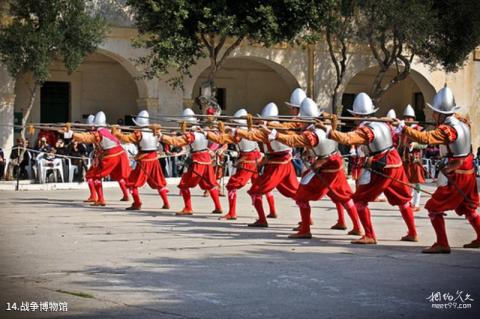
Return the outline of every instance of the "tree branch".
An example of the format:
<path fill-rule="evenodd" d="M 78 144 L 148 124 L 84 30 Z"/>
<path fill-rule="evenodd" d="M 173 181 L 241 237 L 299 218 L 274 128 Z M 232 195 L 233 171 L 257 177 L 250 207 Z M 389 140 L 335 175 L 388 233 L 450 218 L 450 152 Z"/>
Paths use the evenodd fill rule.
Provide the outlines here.
<path fill-rule="evenodd" d="M 341 77 L 343 80 L 343 77 L 346 71 L 346 63 L 348 58 L 347 53 L 347 44 L 345 40 L 345 38 L 340 38 L 341 48 L 342 46 L 341 53 L 342 58 L 340 62 L 341 70 Z"/>
<path fill-rule="evenodd" d="M 203 43 L 207 48 L 210 52 L 211 48 L 209 41 L 206 38 L 204 33 L 201 33 L 201 35 L 200 33 L 201 39 Z"/>
<path fill-rule="evenodd" d="M 340 67 L 336 56 L 334 52 L 333 43 L 331 37 L 331 30 L 328 28 L 327 27 L 326 38 L 327 42 L 330 56 L 333 64 L 334 64 L 335 69 L 337 77 L 337 79 L 335 88 L 334 92 L 338 86 L 340 82 L 340 78 L 341 74 Z"/>
<path fill-rule="evenodd" d="M 227 37 L 226 36 L 222 36 L 222 37 L 219 42 L 217 46 L 216 46 L 214 51 L 215 59 L 217 59 L 218 54 L 224 45 Z"/>
<path fill-rule="evenodd" d="M 244 38 L 243 36 L 239 36 L 235 42 L 227 48 L 223 54 L 221 59 L 219 60 L 217 64 L 218 68 L 220 68 L 224 63 L 226 59 L 232 52 L 234 50 L 240 45 Z"/>
<path fill-rule="evenodd" d="M 380 67 L 382 68 L 383 64 L 383 60 L 381 59 L 377 50 L 374 44 L 374 42 L 371 34 L 370 33 L 368 37 L 369 41 L 369 45 L 372 53 L 374 57 L 377 61 Z"/>
<path fill-rule="evenodd" d="M 394 61 L 391 61 L 391 55 L 387 48 L 386 49 L 385 41 L 386 37 L 385 36 L 385 31 L 383 31 L 381 35 L 379 40 L 381 49 L 384 55 L 383 63 L 385 68 L 388 69 L 388 68 L 391 64 Z"/>

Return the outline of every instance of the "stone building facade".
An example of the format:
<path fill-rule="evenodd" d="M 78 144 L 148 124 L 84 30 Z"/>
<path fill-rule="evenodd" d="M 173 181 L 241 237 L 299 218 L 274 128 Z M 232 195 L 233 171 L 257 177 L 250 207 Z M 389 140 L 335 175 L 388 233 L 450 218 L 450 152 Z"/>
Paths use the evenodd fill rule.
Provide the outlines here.
<path fill-rule="evenodd" d="M 207 59 L 200 61 L 192 68 L 192 78 L 184 78 L 184 90 L 171 88 L 166 82 L 168 76 L 151 80 L 142 78 L 141 68 L 135 64 L 134 59 L 144 54 L 144 50 L 132 48 L 131 41 L 137 34 L 130 22 L 111 27 L 108 36 L 95 53 L 88 56 L 76 71 L 70 75 L 60 64 L 51 66 L 51 78 L 44 89 L 40 90 L 29 122 L 37 122 L 52 118 L 52 112 L 60 112 L 66 121 L 81 121 L 87 115 L 104 110 L 110 123 L 116 123 L 119 118 L 128 122 L 129 116 L 147 108 L 153 118 L 168 114 L 180 114 L 183 108 L 192 106 L 194 100 L 200 93 L 209 63 Z M 335 77 L 334 69 L 324 45 L 309 48 L 284 46 L 265 48 L 244 43 L 232 53 L 216 78 L 217 87 L 221 89 L 225 114 L 233 114 L 236 109 L 243 107 L 256 114 L 269 101 L 276 102 L 282 112 L 286 112 L 285 104 L 292 90 L 297 87 L 305 88 L 320 106 L 331 109 L 330 97 Z M 480 56 L 480 51 L 472 53 L 463 69 L 456 73 L 446 74 L 414 61 L 410 76 L 386 93 L 380 102 L 378 115 L 384 115 L 391 107 L 401 114 L 408 103 L 424 112 L 427 119 L 431 118 L 431 113 L 423 102 L 431 100 L 435 93 L 446 83 L 454 92 L 457 104 L 462 107 L 461 112 L 469 116 L 473 123 L 473 141 L 475 149 L 480 143 L 480 134 L 476 123 L 480 122 L 480 113 L 477 107 L 480 101 L 480 62 L 475 58 Z M 13 124 L 15 116 L 19 117 L 28 104 L 28 84 L 32 81 L 28 75 L 20 79 L 12 79 L 0 65 L 0 124 Z M 357 92 L 369 92 L 376 71 L 374 62 L 368 52 L 353 52 L 345 83 L 341 88 L 344 98 L 344 104 L 349 104 Z M 0 126 L 0 146 L 8 152 L 13 144 L 14 134 L 12 127 Z M 56 91 L 63 91 L 64 104 L 56 102 Z"/>

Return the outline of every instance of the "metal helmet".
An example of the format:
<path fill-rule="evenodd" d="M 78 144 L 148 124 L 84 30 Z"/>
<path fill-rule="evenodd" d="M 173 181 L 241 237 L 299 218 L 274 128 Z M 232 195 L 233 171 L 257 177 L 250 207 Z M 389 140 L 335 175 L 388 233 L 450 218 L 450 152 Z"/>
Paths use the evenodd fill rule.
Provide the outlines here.
<path fill-rule="evenodd" d="M 94 119 L 93 124 L 97 126 L 105 126 L 106 124 L 106 116 L 104 112 L 102 111 L 100 111 L 95 115 Z"/>
<path fill-rule="evenodd" d="M 89 114 L 85 121 L 86 124 L 93 124 L 94 122 L 95 116 L 91 114 Z"/>
<path fill-rule="evenodd" d="M 248 112 L 243 107 L 235 112 L 233 116 L 236 117 L 244 117 L 248 115 Z M 244 125 L 248 124 L 247 123 L 246 119 L 235 119 L 234 122 Z"/>
<path fill-rule="evenodd" d="M 415 118 L 416 117 L 415 112 L 413 108 L 410 104 L 408 104 L 405 109 L 403 115 L 403 117 L 411 117 Z"/>
<path fill-rule="evenodd" d="M 304 90 L 300 88 L 296 88 L 291 94 L 290 98 L 290 102 L 284 102 L 288 105 L 286 106 L 300 108 L 301 106 L 302 101 L 307 97 L 305 92 Z"/>
<path fill-rule="evenodd" d="M 358 93 L 354 100 L 353 106 L 353 110 L 348 110 L 351 114 L 358 115 L 369 115 L 374 113 L 379 110 L 377 109 L 379 108 L 375 108 L 371 99 L 366 93 L 362 92 Z"/>
<path fill-rule="evenodd" d="M 320 112 L 318 107 L 316 103 L 311 99 L 309 98 L 305 98 L 302 102 L 300 106 L 299 118 L 300 117 L 316 117 L 320 116 Z"/>
<path fill-rule="evenodd" d="M 387 112 L 386 117 L 388 117 L 393 119 L 397 118 L 396 115 L 396 113 L 394 109 L 391 109 Z"/>
<path fill-rule="evenodd" d="M 264 107 L 261 112 L 260 116 L 263 117 L 275 117 L 279 115 L 279 111 L 277 106 L 275 103 L 271 102 L 264 106 Z"/>
<path fill-rule="evenodd" d="M 135 119 L 132 119 L 133 123 L 138 126 L 143 127 L 147 126 L 150 124 L 149 121 L 149 115 L 148 111 L 144 110 L 142 110 L 137 116 Z"/>
<path fill-rule="evenodd" d="M 427 104 L 433 111 L 444 114 L 452 114 L 461 108 L 456 105 L 454 97 L 452 91 L 445 85 L 434 97 L 431 104 L 427 103 Z"/>
<path fill-rule="evenodd" d="M 188 122 L 189 123 L 197 123 L 197 118 L 194 117 L 195 113 L 194 112 L 191 108 L 186 108 L 182 113 L 182 117 L 184 117 L 184 121 Z"/>

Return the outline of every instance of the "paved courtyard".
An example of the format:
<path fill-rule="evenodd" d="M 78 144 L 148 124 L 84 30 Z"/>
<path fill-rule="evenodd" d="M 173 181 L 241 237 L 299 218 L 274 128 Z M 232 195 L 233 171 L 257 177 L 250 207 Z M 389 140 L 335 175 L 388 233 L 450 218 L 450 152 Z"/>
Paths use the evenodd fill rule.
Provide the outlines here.
<path fill-rule="evenodd" d="M 464 219 L 449 213 L 446 223 L 453 251 L 450 255 L 424 255 L 419 251 L 433 242 L 434 234 L 424 210 L 415 215 L 421 239 L 419 243 L 405 243 L 398 240 L 407 231 L 398 211 L 384 203 L 372 203 L 373 219 L 380 243 L 375 246 L 354 246 L 349 243 L 353 237 L 342 231 L 328 229 L 336 220 L 335 206 L 328 199 L 313 203 L 313 240 L 289 240 L 287 236 L 300 217 L 294 202 L 275 193 L 279 219 L 271 220 L 269 229 L 252 229 L 245 227 L 256 216 L 245 190 L 239 191 L 238 208 L 240 218 L 233 222 L 218 221 L 218 216 L 209 213 L 213 207 L 210 198 L 203 198 L 199 189 L 193 192 L 193 203 L 196 214 L 191 217 L 177 217 L 173 214 L 182 208 L 182 201 L 175 186 L 170 184 L 172 210 L 162 210 L 158 195 L 146 188 L 141 191 L 145 209 L 135 212 L 124 211 L 128 203 L 118 201 L 121 196 L 119 188 L 106 188 L 107 208 L 92 208 L 82 202 L 87 196 L 87 190 L 27 191 L 0 191 L 0 297 L 1 301 L 0 318 L 47 318 L 58 317 L 81 318 L 427 318 L 480 318 L 480 251 L 458 248 L 474 238 L 473 230 Z M 7 303 L 19 305 L 23 302 L 67 302 L 69 312 L 44 312 L 6 311 Z M 466 309 L 433 309 L 448 304 L 449 299 Z M 432 294 L 441 300 L 428 300 Z M 224 196 L 221 203 L 227 208 L 227 202 Z"/>

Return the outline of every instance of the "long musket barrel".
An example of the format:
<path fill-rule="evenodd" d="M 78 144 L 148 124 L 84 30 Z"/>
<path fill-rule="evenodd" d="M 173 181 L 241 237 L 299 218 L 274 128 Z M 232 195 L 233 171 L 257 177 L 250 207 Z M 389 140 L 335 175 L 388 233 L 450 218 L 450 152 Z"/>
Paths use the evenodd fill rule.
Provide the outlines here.
<path fill-rule="evenodd" d="M 330 119 L 330 116 L 324 117 L 325 116 L 313 117 L 304 117 L 300 118 L 293 116 L 283 116 L 281 115 L 277 117 L 268 117 L 252 116 L 253 120 L 271 121 L 286 122 L 292 122 L 310 124 L 314 124 L 316 120 L 326 120 Z M 224 119 L 233 120 L 246 119 L 249 117 L 240 117 L 221 115 L 216 116 L 214 115 L 202 115 L 194 114 L 196 115 L 182 116 L 172 116 L 168 115 L 162 118 L 150 117 L 150 119 L 161 120 L 166 121 L 180 121 L 185 120 L 190 117 L 210 119 L 212 120 L 217 119 Z M 395 119 L 384 118 L 370 117 L 355 117 L 341 116 L 336 118 L 341 122 L 353 122 L 358 121 L 379 122 L 392 123 L 398 121 Z M 412 125 L 412 124 L 429 125 L 436 125 L 436 122 L 422 121 L 413 121 L 405 123 Z"/>

